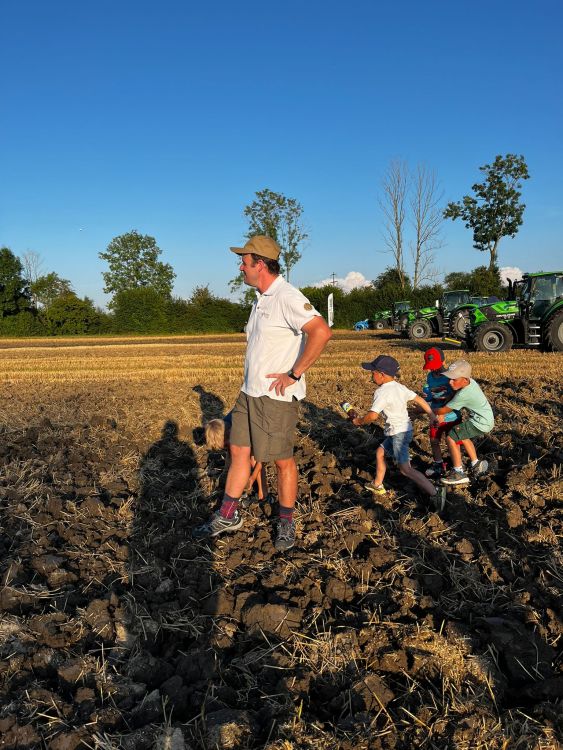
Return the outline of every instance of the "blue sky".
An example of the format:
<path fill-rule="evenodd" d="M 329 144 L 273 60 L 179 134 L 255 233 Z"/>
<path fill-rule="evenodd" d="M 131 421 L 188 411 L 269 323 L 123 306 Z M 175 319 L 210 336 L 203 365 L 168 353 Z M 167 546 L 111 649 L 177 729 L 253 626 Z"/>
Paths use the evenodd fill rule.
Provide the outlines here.
<path fill-rule="evenodd" d="M 19 255 L 30 250 L 41 254 L 45 271 L 53 270 L 72 281 L 77 292 L 103 303 L 102 263 L 97 257 L 113 237 L 133 229 L 154 236 L 177 274 L 175 294 L 189 296 L 194 286 L 208 283 L 216 293 L 225 294 L 237 262 L 227 248 L 242 241 L 247 227 L 241 211 L 265 186 L 301 201 L 310 238 L 291 280 L 300 286 L 355 271 L 372 280 L 390 261 L 384 250 L 378 195 L 382 176 L 392 159 L 405 159 L 413 168 L 420 162 L 435 170 L 447 200 L 458 200 L 480 178 L 478 167 L 507 152 L 525 155 L 532 178 L 524 184 L 525 222 L 516 238 L 501 241 L 499 263 L 533 271 L 562 266 L 563 206 L 563 165 L 562 30 L 563 8 L 559 0 L 456 3 L 433 0 L 335 2 L 331 0 L 191 3 L 184 0 L 91 2 L 4 0 L 0 17 L 0 52 L 3 72 L 1 132 L 0 241 Z M 471 269 L 488 258 L 472 248 L 471 232 L 459 222 L 444 224 L 445 244 L 436 259 L 441 270 Z"/>

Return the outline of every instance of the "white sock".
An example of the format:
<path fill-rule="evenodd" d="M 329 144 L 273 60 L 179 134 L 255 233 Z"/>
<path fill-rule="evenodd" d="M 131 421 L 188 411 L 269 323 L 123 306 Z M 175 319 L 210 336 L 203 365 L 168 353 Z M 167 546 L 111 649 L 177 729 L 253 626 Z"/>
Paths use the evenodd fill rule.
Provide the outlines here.
<path fill-rule="evenodd" d="M 472 467 L 476 466 L 479 462 L 479 459 L 475 459 L 477 460 L 471 461 L 471 465 Z"/>
<path fill-rule="evenodd" d="M 463 469 L 463 467 L 461 466 L 454 466 L 454 471 L 459 472 L 457 473 L 462 473 Z"/>

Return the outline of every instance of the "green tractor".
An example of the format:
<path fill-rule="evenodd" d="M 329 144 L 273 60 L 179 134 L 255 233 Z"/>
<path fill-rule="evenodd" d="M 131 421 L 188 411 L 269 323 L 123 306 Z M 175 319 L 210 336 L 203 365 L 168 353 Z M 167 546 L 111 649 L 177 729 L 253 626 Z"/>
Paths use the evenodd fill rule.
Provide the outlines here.
<path fill-rule="evenodd" d="M 392 306 L 391 321 L 391 326 L 395 331 L 400 332 L 405 321 L 408 317 L 408 315 L 411 310 L 411 303 L 407 300 L 393 302 Z"/>
<path fill-rule="evenodd" d="M 524 274 L 522 280 L 511 284 L 511 300 L 487 305 L 472 311 L 470 326 L 467 330 L 467 342 L 470 348 L 477 351 L 496 352 L 508 351 L 514 344 L 529 347 L 542 347 L 550 351 L 563 351 L 563 271 Z"/>
<path fill-rule="evenodd" d="M 494 296 L 487 297 L 479 296 L 472 296 L 469 301 L 461 304 L 454 308 L 450 314 L 443 321 L 443 338 L 459 344 L 465 340 L 467 327 L 470 325 L 470 315 L 471 311 L 482 306 L 499 302 L 498 298 Z"/>
<path fill-rule="evenodd" d="M 410 339 L 422 339 L 434 336 L 442 336 L 444 332 L 444 322 L 456 308 L 471 301 L 471 296 L 469 290 L 455 290 L 444 292 L 441 299 L 436 301 L 435 307 L 428 307 L 409 312 L 408 318 L 404 320 L 401 329 L 402 334 Z"/>
<path fill-rule="evenodd" d="M 392 323 L 392 310 L 384 310 L 376 312 L 370 322 L 372 328 L 379 330 L 386 328 L 391 327 Z"/>

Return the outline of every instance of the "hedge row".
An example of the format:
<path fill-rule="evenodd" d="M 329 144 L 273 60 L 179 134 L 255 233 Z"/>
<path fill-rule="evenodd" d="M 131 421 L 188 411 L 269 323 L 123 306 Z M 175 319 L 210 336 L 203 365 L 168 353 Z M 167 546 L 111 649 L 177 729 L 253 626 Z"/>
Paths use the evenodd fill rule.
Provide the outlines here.
<path fill-rule="evenodd" d="M 75 294 L 61 295 L 44 311 L 26 310 L 0 318 L 0 336 L 36 336 L 116 333 L 161 334 L 222 333 L 243 331 L 251 307 L 245 302 L 234 302 L 214 296 L 206 286 L 196 288 L 189 300 L 165 297 L 151 287 L 139 287 L 118 293 L 112 301 L 110 313 L 96 309 L 91 300 L 78 298 Z M 396 283 L 393 271 L 388 269 L 371 285 L 345 293 L 338 287 L 306 287 L 301 290 L 321 314 L 327 315 L 328 294 L 334 294 L 334 325 L 338 328 L 351 328 L 357 321 L 373 317 L 376 311 L 390 309 L 394 301 L 408 299 L 414 308 L 432 306 L 445 290 L 440 284 L 425 286 L 413 291 L 409 286 L 405 289 Z M 481 289 L 481 294 L 491 294 L 501 289 L 499 274 L 480 267 L 467 274 L 451 274 L 446 279 L 448 289 L 461 284 L 472 291 Z"/>

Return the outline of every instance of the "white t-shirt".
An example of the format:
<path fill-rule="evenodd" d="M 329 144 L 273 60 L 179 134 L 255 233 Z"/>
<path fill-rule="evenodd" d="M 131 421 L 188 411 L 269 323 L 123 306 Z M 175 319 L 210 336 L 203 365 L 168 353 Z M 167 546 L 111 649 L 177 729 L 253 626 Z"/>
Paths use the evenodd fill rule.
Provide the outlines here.
<path fill-rule="evenodd" d="M 382 384 L 375 392 L 371 410 L 384 415 L 385 419 L 384 434 L 389 436 L 405 432 L 411 428 L 412 424 L 407 411 L 407 404 L 415 398 L 417 394 L 402 384 L 396 381 L 393 381 Z"/>
<path fill-rule="evenodd" d="M 266 374 L 288 372 L 296 363 L 305 345 L 305 339 L 301 328 L 319 314 L 300 291 L 278 276 L 264 293 L 257 293 L 246 328 L 247 347 L 242 391 L 251 397 L 260 397 L 266 395 L 274 400 L 291 401 L 294 396 L 298 401 L 306 396 L 305 376 L 286 389 L 283 396 L 268 390 L 274 381 Z"/>

